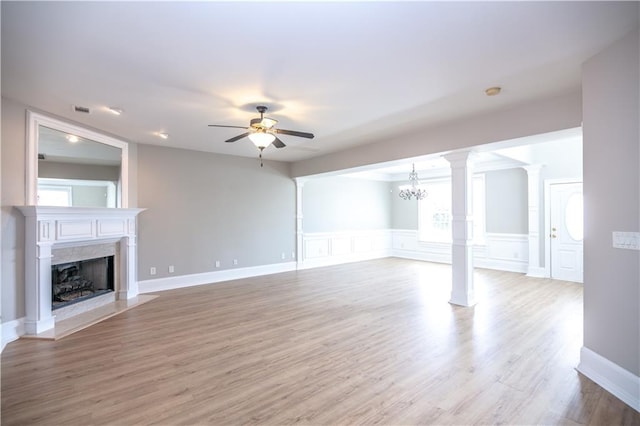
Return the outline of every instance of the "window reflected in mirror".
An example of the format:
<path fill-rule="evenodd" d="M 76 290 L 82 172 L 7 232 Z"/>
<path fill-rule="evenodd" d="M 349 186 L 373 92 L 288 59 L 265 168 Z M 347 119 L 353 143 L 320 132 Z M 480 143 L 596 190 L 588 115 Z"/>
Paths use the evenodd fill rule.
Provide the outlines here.
<path fill-rule="evenodd" d="M 117 207 L 117 190 L 121 175 L 121 166 L 122 150 L 117 147 L 101 143 L 76 135 L 40 125 L 38 129 L 38 159 L 37 204 L 49 206 L 82 207 L 106 207 L 113 208 Z"/>

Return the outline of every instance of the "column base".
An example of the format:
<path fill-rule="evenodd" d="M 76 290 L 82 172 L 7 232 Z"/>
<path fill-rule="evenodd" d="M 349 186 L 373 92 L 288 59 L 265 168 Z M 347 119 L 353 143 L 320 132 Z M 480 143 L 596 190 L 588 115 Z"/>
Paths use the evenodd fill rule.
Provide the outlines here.
<path fill-rule="evenodd" d="M 24 329 L 26 335 L 36 335 L 41 333 L 45 331 L 53 329 L 55 326 L 55 316 L 46 319 L 38 320 L 40 321 L 26 319 L 24 322 Z"/>
<path fill-rule="evenodd" d="M 449 303 L 454 305 L 466 307 L 471 307 L 477 304 L 477 302 L 474 297 L 457 297 L 452 295 L 451 300 L 450 298 Z"/>

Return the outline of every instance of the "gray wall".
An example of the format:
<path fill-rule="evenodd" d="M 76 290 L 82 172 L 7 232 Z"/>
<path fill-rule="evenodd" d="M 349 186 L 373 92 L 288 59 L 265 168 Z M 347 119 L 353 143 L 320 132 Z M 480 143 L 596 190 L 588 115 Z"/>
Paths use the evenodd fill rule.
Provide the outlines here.
<path fill-rule="evenodd" d="M 84 207 L 107 207 L 107 188 L 103 186 L 72 186 L 72 194 L 73 206 Z"/>
<path fill-rule="evenodd" d="M 406 185 L 406 181 L 402 182 L 393 182 L 390 184 L 392 192 L 391 197 L 391 226 L 393 229 L 418 230 L 418 201 L 414 199 L 410 200 L 404 200 L 399 197 L 399 185 Z"/>
<path fill-rule="evenodd" d="M 219 270 L 237 267 L 247 267 L 292 261 L 291 255 L 295 250 L 295 184 L 289 176 L 289 166 L 285 163 L 267 161 L 262 169 L 256 160 L 185 150 L 144 145 L 138 145 L 138 205 L 147 209 L 138 216 L 139 229 L 138 278 L 142 280 L 167 276 L 169 264 L 175 267 L 175 276 L 215 271 L 215 260 L 222 262 Z M 157 276 L 149 275 L 150 267 L 157 267 Z M 232 260 L 238 259 L 238 265 L 233 267 Z M 287 260 L 281 260 L 282 252 Z"/>
<path fill-rule="evenodd" d="M 90 165 L 84 164 L 63 163 L 45 160 L 38 161 L 38 176 L 42 178 L 76 179 L 81 180 L 100 180 L 118 182 L 120 178 L 120 170 L 119 166 Z"/>
<path fill-rule="evenodd" d="M 304 183 L 303 192 L 303 226 L 305 232 L 324 232 L 371 229 L 388 229 L 391 225 L 390 200 L 390 183 L 343 177 L 326 177 L 313 179 Z"/>
<path fill-rule="evenodd" d="M 528 179 L 526 171 L 521 168 L 516 168 L 489 172 L 485 173 L 486 215 L 486 233 L 505 233 L 528 234 Z"/>
<path fill-rule="evenodd" d="M 528 230 L 527 179 L 526 172 L 522 169 L 510 169 L 485 173 L 486 215 L 486 232 L 497 233 L 509 233 L 526 234 Z M 398 193 L 398 186 L 405 183 L 392 183 L 393 193 L 391 200 L 391 213 L 392 229 L 418 230 L 418 204 L 416 200 L 407 201 L 399 198 Z"/>
<path fill-rule="evenodd" d="M 640 251 L 635 251 L 612 248 L 612 231 L 640 231 L 640 175 L 639 171 L 640 149 L 639 64 L 640 36 L 637 30 L 586 62 L 583 67 L 583 124 L 585 225 L 584 260 L 584 346 L 590 349 L 638 376 L 640 371 Z"/>

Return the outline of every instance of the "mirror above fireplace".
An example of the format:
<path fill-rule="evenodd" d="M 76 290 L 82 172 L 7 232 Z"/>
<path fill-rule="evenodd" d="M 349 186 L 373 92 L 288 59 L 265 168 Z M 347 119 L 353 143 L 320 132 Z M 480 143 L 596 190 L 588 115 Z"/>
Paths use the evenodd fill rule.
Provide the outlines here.
<path fill-rule="evenodd" d="M 99 207 L 126 208 L 128 204 L 128 143 L 91 130 L 37 113 L 28 111 L 28 139 L 26 160 L 27 178 L 26 193 L 27 205 L 40 205 L 74 207 Z"/>

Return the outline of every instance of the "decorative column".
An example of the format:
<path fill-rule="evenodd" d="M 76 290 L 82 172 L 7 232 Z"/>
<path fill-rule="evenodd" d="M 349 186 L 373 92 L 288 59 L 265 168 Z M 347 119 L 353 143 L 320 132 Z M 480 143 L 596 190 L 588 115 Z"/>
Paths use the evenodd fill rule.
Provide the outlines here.
<path fill-rule="evenodd" d="M 540 248 L 540 171 L 543 166 L 542 164 L 535 165 L 523 166 L 527 173 L 528 177 L 528 266 L 527 275 L 533 277 L 545 277 L 545 269 L 541 266 Z"/>
<path fill-rule="evenodd" d="M 451 153 L 443 157 L 450 162 L 452 183 L 452 290 L 450 302 L 452 304 L 468 307 L 476 305 L 473 277 L 474 270 L 473 263 L 473 233 L 472 190 L 473 166 L 471 160 L 471 151 Z"/>
<path fill-rule="evenodd" d="M 120 241 L 120 255 L 122 258 L 120 262 L 121 269 L 120 272 L 120 284 L 118 294 L 118 300 L 126 300 L 138 296 L 137 268 L 136 270 L 137 263 L 136 256 L 137 251 L 136 246 L 136 234 L 123 237 Z"/>
<path fill-rule="evenodd" d="M 302 265 L 304 257 L 303 247 L 304 243 L 303 222 L 303 190 L 305 179 L 301 178 L 295 178 L 296 186 L 296 260 L 298 269 Z"/>
<path fill-rule="evenodd" d="M 26 317 L 24 321 L 25 334 L 37 334 L 53 328 L 55 324 L 55 319 L 52 313 L 51 290 L 51 269 L 52 249 L 53 243 L 48 241 L 36 243 L 33 239 L 30 251 L 35 247 L 35 255 L 25 259 L 26 263 L 31 263 L 31 268 L 25 270 L 25 289 L 26 299 L 31 301 L 31 303 L 26 303 Z M 35 285 L 39 282 L 46 282 L 50 287 L 45 286 Z M 30 229 L 33 224 L 33 220 L 28 220 L 29 223 Z M 48 232 L 48 224 L 45 224 L 41 229 L 46 227 Z"/>

